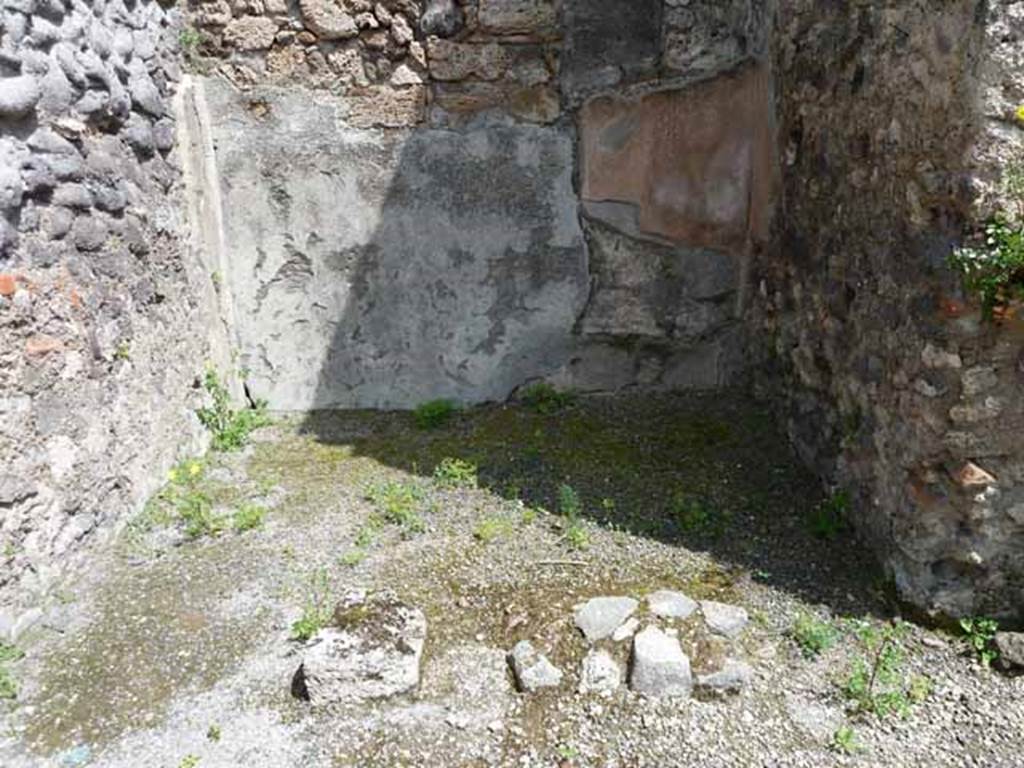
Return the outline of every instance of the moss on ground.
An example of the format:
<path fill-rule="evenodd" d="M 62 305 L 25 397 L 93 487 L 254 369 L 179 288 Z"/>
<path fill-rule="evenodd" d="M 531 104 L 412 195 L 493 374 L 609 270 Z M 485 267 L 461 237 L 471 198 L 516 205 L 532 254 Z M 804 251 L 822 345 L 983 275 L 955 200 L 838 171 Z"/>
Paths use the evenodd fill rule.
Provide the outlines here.
<path fill-rule="evenodd" d="M 476 638 L 501 649 L 526 636 L 546 638 L 556 663 L 577 663 L 584 646 L 569 624 L 574 603 L 599 594 L 643 595 L 660 588 L 678 588 L 694 597 L 742 603 L 752 573 L 771 579 L 778 586 L 822 601 L 820 577 L 808 581 L 807 552 L 835 570 L 828 587 L 845 596 L 855 579 L 867 579 L 860 551 L 843 541 L 816 542 L 802 526 L 806 509 L 822 499 L 814 479 L 797 467 L 766 414 L 742 399 L 718 392 L 713 396 L 646 396 L 642 398 L 579 398 L 551 413 L 516 406 L 488 406 L 457 411 L 440 428 L 418 429 L 410 413 L 323 413 L 270 427 L 249 454 L 220 458 L 238 482 L 224 482 L 211 461 L 201 487 L 218 504 L 235 505 L 280 486 L 282 500 L 273 508 L 264 527 L 249 534 L 195 541 L 161 552 L 138 568 L 118 567 L 90 602 L 91 622 L 74 636 L 54 644 L 39 670 L 35 713 L 28 721 L 27 741 L 44 754 L 84 741 L 99 745 L 161 717 L 177 694 L 209 688 L 239 665 L 252 649 L 276 638 L 270 622 L 285 628 L 303 602 L 304 575 L 327 568 L 334 589 L 358 584 L 392 587 L 404 601 L 424 608 L 430 628 L 427 657 Z M 366 489 L 388 480 L 421 485 L 426 533 L 406 532 L 380 522 Z M 579 494 L 592 549 L 570 552 L 563 535 L 566 521 L 558 516 L 559 487 L 568 484 Z M 434 468 L 448 457 L 477 464 L 480 489 L 446 487 L 433 481 Z M 241 587 L 260 597 L 259 610 L 224 611 Z M 488 519 L 506 522 L 511 534 L 484 541 L 473 534 Z M 290 718 L 283 680 L 279 705 Z"/>

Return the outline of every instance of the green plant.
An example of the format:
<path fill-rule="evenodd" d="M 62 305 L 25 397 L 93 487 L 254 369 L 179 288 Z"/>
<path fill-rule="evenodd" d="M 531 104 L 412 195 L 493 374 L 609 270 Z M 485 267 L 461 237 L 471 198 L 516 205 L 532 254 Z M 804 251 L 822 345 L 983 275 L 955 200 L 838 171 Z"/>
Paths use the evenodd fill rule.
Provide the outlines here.
<path fill-rule="evenodd" d="M 883 717 L 894 713 L 905 717 L 915 700 L 912 694 L 921 692 L 919 687 L 915 690 L 913 680 L 908 681 L 904 670 L 905 656 L 903 642 L 908 632 L 907 625 L 899 621 L 879 627 L 865 621 L 854 623 L 854 632 L 866 651 L 855 660 L 852 669 L 842 687 L 846 697 L 854 703 L 858 711 Z"/>
<path fill-rule="evenodd" d="M 257 402 L 255 407 L 237 410 L 232 408 L 230 394 L 214 368 L 207 368 L 204 378 L 204 387 L 211 399 L 211 405 L 197 409 L 198 420 L 212 433 L 212 447 L 218 451 L 235 451 L 245 446 L 252 432 L 256 429 L 271 423 L 264 402 Z"/>
<path fill-rule="evenodd" d="M 567 484 L 563 484 L 559 486 L 558 494 L 559 510 L 560 514 L 571 520 L 579 517 L 582 511 L 582 504 L 578 492 L 571 486 Z"/>
<path fill-rule="evenodd" d="M 367 553 L 365 549 L 358 547 L 354 547 L 342 555 L 339 559 L 339 563 L 346 567 L 355 567 L 364 561 L 367 556 Z"/>
<path fill-rule="evenodd" d="M 144 529 L 156 524 L 178 523 L 183 525 L 186 536 L 190 539 L 219 534 L 226 526 L 226 519 L 214 513 L 212 501 L 202 485 L 205 468 L 201 460 L 192 459 L 182 461 L 168 472 L 168 482 L 148 505 L 138 527 Z"/>
<path fill-rule="evenodd" d="M 131 349 L 129 341 L 120 341 L 116 347 L 113 354 L 113 359 L 121 361 L 128 361 L 130 358 Z"/>
<path fill-rule="evenodd" d="M 208 740 L 215 742 L 220 742 L 222 734 L 221 727 L 217 724 L 211 724 L 209 727 L 206 735 Z"/>
<path fill-rule="evenodd" d="M 589 533 L 581 520 L 574 520 L 567 526 L 564 536 L 565 541 L 571 549 L 578 550 L 583 550 L 589 547 L 590 543 Z"/>
<path fill-rule="evenodd" d="M 971 652 L 977 655 L 984 667 L 988 668 L 998 656 L 998 652 L 994 646 L 994 639 L 998 629 L 998 621 L 979 617 L 970 618 L 962 618 L 959 623 L 964 635 L 964 639 Z"/>
<path fill-rule="evenodd" d="M 842 725 L 833 733 L 832 748 L 836 751 L 845 754 L 851 755 L 861 750 L 862 748 L 852 727 L 848 725 Z"/>
<path fill-rule="evenodd" d="M 433 477 L 436 484 L 445 488 L 478 488 L 478 468 L 476 464 L 463 460 L 449 457 L 442 460 L 434 470 Z"/>
<path fill-rule="evenodd" d="M 473 534 L 475 538 L 485 543 L 489 543 L 497 539 L 511 535 L 514 529 L 511 521 L 504 517 L 490 517 L 480 522 L 476 527 Z"/>
<path fill-rule="evenodd" d="M 202 41 L 202 34 L 192 26 L 186 26 L 181 31 L 179 35 L 179 42 L 180 46 L 187 57 L 193 56 Z"/>
<path fill-rule="evenodd" d="M 19 648 L 6 642 L 0 641 L 0 700 L 11 699 L 17 698 L 18 692 L 18 687 L 13 677 L 7 668 L 7 664 L 17 661 L 23 658 L 24 654 Z"/>
<path fill-rule="evenodd" d="M 234 512 L 232 519 L 232 524 L 235 531 L 240 533 L 261 527 L 267 512 L 266 508 L 253 504 L 246 504 Z"/>
<path fill-rule="evenodd" d="M 308 581 L 307 593 L 303 608 L 301 617 L 292 624 L 292 635 L 293 639 L 304 642 L 310 639 L 320 631 L 330 620 L 332 616 L 331 605 L 331 594 L 329 582 L 326 570 L 321 568 L 311 574 Z"/>
<path fill-rule="evenodd" d="M 704 501 L 698 497 L 687 494 L 677 493 L 672 497 L 672 501 L 669 506 L 674 519 L 678 520 L 680 527 L 687 532 L 706 531 L 712 526 L 712 511 Z"/>
<path fill-rule="evenodd" d="M 1018 223 L 1011 222 L 1005 215 L 999 214 L 991 219 L 985 226 L 983 242 L 974 247 L 968 246 L 955 249 L 949 257 L 950 266 L 961 274 L 965 289 L 980 299 L 984 316 L 991 318 L 995 309 L 1024 296 L 1024 228 Z"/>
<path fill-rule="evenodd" d="M 389 481 L 371 486 L 367 493 L 367 497 L 377 508 L 385 522 L 396 524 L 408 532 L 418 532 L 423 530 L 424 524 L 418 510 L 423 498 L 423 491 L 415 483 L 407 482 Z"/>
<path fill-rule="evenodd" d="M 559 513 L 568 520 L 563 538 L 572 549 L 582 550 L 589 546 L 589 535 L 582 521 L 581 516 L 583 509 L 581 500 L 576 490 L 568 484 L 563 484 L 559 486 L 558 495 Z"/>
<path fill-rule="evenodd" d="M 184 757 L 180 762 L 178 768 L 196 768 L 200 762 L 200 757 L 191 754 Z"/>
<path fill-rule="evenodd" d="M 849 496 L 845 490 L 838 490 L 816 506 L 807 515 L 807 525 L 811 533 L 820 538 L 835 539 L 844 528 L 846 516 L 849 508 Z"/>
<path fill-rule="evenodd" d="M 522 392 L 520 398 L 524 404 L 540 414 L 550 415 L 572 404 L 576 398 L 575 394 L 570 391 L 561 392 L 551 385 L 545 382 L 539 382 L 526 387 Z"/>
<path fill-rule="evenodd" d="M 831 622 L 821 620 L 802 612 L 797 618 L 791 629 L 790 634 L 795 643 L 800 647 L 803 654 L 806 658 L 813 658 L 834 645 L 840 634 Z"/>
<path fill-rule="evenodd" d="M 413 415 L 416 426 L 421 429 L 432 429 L 437 428 L 448 422 L 458 409 L 458 405 L 454 401 L 446 399 L 436 399 L 421 404 L 414 411 Z"/>

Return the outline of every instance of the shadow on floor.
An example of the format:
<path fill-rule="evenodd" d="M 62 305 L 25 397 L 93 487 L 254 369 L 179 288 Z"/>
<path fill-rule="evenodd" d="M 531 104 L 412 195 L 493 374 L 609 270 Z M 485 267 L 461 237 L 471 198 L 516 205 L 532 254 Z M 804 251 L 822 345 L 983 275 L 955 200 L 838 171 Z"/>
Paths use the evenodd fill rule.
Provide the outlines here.
<path fill-rule="evenodd" d="M 505 498 L 559 513 L 566 485 L 579 496 L 582 516 L 598 524 L 708 554 L 728 572 L 740 573 L 841 613 L 887 615 L 884 582 L 874 558 L 835 517 L 836 501 L 823 496 L 816 478 L 801 467 L 768 413 L 738 390 L 707 393 L 588 397 L 548 408 L 519 405 L 490 405 L 456 412 L 442 427 L 417 429 L 413 414 L 404 412 L 322 411 L 308 415 L 301 430 L 323 443 L 349 446 L 353 453 L 427 479 L 444 458 L 458 458 L 477 464 L 481 487 Z"/>

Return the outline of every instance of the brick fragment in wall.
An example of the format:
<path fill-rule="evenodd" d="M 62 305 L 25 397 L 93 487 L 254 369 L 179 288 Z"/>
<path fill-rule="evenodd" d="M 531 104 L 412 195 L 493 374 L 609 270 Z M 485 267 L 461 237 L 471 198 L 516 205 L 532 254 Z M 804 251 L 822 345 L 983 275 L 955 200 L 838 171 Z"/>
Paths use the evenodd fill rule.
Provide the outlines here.
<path fill-rule="evenodd" d="M 388 86 L 368 86 L 353 89 L 346 95 L 345 102 L 347 108 L 346 121 L 354 127 L 404 127 L 415 126 L 424 120 L 426 105 L 426 89 L 422 85 L 405 88 L 392 88 Z"/>
<path fill-rule="evenodd" d="M 434 119 L 443 124 L 447 122 L 470 118 L 477 113 L 493 110 L 505 112 L 523 121 L 544 124 L 555 122 L 561 113 L 557 90 L 547 86 L 520 87 L 514 84 L 478 82 L 462 82 L 458 83 L 438 83 L 434 85 L 432 107 L 437 113 Z"/>
<path fill-rule="evenodd" d="M 461 80 L 473 77 L 483 80 L 491 81 L 499 79 L 505 72 L 509 63 L 509 55 L 504 47 L 494 43 L 482 44 L 460 43 L 435 38 L 428 41 L 427 52 L 431 77 L 440 80 Z"/>
<path fill-rule="evenodd" d="M 484 31 L 500 35 L 536 35 L 551 34 L 556 31 L 557 11 L 553 0 L 480 0 L 478 14 L 479 27 Z"/>
<path fill-rule="evenodd" d="M 332 0 L 299 0 L 299 5 L 304 22 L 309 29 L 324 40 L 340 40 L 355 37 L 359 32 L 352 15 L 344 9 L 343 5 Z"/>
<path fill-rule="evenodd" d="M 273 44 L 278 27 L 277 23 L 272 19 L 262 16 L 246 16 L 229 22 L 224 31 L 224 43 L 238 50 L 245 51 L 265 50 Z"/>

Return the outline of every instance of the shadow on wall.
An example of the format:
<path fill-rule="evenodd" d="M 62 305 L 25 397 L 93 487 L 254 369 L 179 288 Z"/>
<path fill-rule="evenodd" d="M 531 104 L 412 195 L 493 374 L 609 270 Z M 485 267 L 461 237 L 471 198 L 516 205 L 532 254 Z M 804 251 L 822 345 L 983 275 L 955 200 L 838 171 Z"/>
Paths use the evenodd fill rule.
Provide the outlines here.
<path fill-rule="evenodd" d="M 210 79 L 204 84 L 210 113 L 239 115 L 213 127 L 219 176 L 222 180 L 228 281 L 250 391 L 276 408 L 412 407 L 430 398 L 447 397 L 461 401 L 501 400 L 525 380 L 555 372 L 569 354 L 573 326 L 586 305 L 589 287 L 586 257 L 572 184 L 573 140 L 568 128 L 504 124 L 471 131 L 350 129 L 337 125 L 336 104 L 320 103 L 309 93 L 264 88 L 258 96 L 240 96 L 222 81 Z"/>

